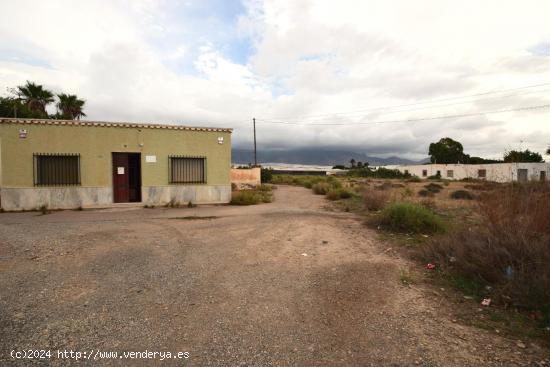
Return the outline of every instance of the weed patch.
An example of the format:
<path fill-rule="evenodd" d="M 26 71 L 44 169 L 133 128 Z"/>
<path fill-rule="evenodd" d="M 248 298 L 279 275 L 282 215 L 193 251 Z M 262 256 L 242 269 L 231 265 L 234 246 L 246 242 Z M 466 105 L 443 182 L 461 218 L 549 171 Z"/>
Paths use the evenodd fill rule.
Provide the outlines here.
<path fill-rule="evenodd" d="M 230 204 L 233 205 L 254 205 L 262 203 L 268 203 L 272 201 L 272 195 L 271 191 L 244 190 L 242 191 L 237 191 L 233 192 Z"/>
<path fill-rule="evenodd" d="M 445 229 L 445 225 L 442 219 L 437 214 L 421 205 L 412 203 L 401 202 L 388 205 L 382 212 L 380 218 L 380 224 L 394 230 L 410 233 L 428 233 L 443 232 Z"/>

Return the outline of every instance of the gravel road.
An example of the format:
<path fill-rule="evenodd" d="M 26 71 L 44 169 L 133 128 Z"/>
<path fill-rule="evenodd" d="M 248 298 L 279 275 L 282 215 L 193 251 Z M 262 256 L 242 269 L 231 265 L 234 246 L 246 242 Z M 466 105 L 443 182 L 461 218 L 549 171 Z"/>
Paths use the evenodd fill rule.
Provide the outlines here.
<path fill-rule="evenodd" d="M 0 365 L 75 365 L 75 359 L 58 359 L 57 354 L 48 360 L 11 360 L 11 350 L 33 349 L 87 351 L 152 351 L 189 352 L 189 359 L 123 359 L 81 360 L 78 365 L 151 366 L 474 366 L 550 365 L 550 352 L 534 343 L 507 339 L 494 333 L 453 322 L 450 307 L 430 289 L 422 286 L 404 287 L 399 280 L 400 270 L 414 265 L 394 254 L 386 253 L 373 232 L 365 227 L 353 214 L 323 210 L 324 199 L 303 188 L 280 186 L 275 192 L 275 203 L 247 207 L 215 206 L 175 209 L 112 209 L 88 211 L 64 211 L 43 215 L 36 213 L 0 213 Z"/>

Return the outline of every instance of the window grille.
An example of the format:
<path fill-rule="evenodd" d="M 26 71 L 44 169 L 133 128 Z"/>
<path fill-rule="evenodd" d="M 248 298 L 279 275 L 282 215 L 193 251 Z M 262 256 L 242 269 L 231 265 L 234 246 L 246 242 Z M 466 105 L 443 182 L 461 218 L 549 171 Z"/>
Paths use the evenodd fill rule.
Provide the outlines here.
<path fill-rule="evenodd" d="M 34 186 L 57 186 L 80 185 L 81 183 L 80 168 L 80 154 L 54 153 L 35 153 L 33 156 L 33 168 Z"/>
<path fill-rule="evenodd" d="M 173 156 L 169 156 L 169 183 L 206 183 L 206 157 Z"/>

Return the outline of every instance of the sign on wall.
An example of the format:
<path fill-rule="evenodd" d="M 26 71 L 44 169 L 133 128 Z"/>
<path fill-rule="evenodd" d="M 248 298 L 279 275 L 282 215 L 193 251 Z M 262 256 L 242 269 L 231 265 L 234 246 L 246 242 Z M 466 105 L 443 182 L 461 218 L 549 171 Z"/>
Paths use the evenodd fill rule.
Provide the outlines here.
<path fill-rule="evenodd" d="M 27 137 L 27 130 L 25 129 L 20 129 L 19 132 L 19 138 L 23 139 Z"/>
<path fill-rule="evenodd" d="M 145 157 L 145 161 L 148 163 L 155 163 L 157 162 L 156 155 L 146 155 Z"/>
<path fill-rule="evenodd" d="M 117 167 L 117 174 L 120 175 L 124 175 L 125 171 L 125 167 L 121 166 L 123 167 Z"/>

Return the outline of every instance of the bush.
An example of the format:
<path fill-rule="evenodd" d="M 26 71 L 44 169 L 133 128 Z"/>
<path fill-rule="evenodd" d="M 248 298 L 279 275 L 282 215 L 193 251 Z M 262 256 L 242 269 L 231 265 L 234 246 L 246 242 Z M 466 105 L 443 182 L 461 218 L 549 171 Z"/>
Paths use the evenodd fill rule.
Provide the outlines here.
<path fill-rule="evenodd" d="M 340 198 L 340 196 L 337 190 L 334 190 L 332 189 L 327 192 L 326 197 L 327 199 L 332 201 L 339 200 Z"/>
<path fill-rule="evenodd" d="M 456 190 L 451 193 L 450 196 L 453 199 L 457 199 L 470 200 L 474 199 L 473 195 L 468 191 L 464 190 Z"/>
<path fill-rule="evenodd" d="M 438 193 L 442 188 L 443 190 L 443 186 L 439 184 L 434 183 L 430 183 L 426 185 L 425 184 L 425 189 L 433 193 Z"/>
<path fill-rule="evenodd" d="M 325 195 L 329 192 L 331 188 L 329 184 L 325 183 L 317 183 L 312 186 L 312 190 L 315 194 L 320 195 Z"/>
<path fill-rule="evenodd" d="M 328 176 L 326 180 L 326 181 L 332 188 L 337 189 L 342 187 L 342 185 L 341 183 L 338 179 L 333 176 Z"/>
<path fill-rule="evenodd" d="M 378 211 L 383 209 L 389 200 L 389 195 L 387 192 L 378 190 L 366 189 L 363 194 L 363 198 L 366 209 L 370 211 Z"/>
<path fill-rule="evenodd" d="M 339 188 L 341 189 L 331 189 L 327 192 L 326 197 L 329 200 L 333 200 L 331 201 L 349 198 L 352 196 L 351 192 L 345 189 Z"/>
<path fill-rule="evenodd" d="M 530 183 L 530 184 L 502 186 L 491 192 L 482 194 L 479 198 L 479 215 L 481 219 L 480 225 L 472 228 L 459 228 L 450 235 L 433 241 L 423 252 L 432 261 L 439 261 L 444 272 L 493 287 L 493 300 L 532 310 L 540 310 L 550 316 L 550 219 L 550 188 L 548 184 Z"/>
<path fill-rule="evenodd" d="M 338 192 L 341 199 L 345 199 L 350 198 L 352 197 L 352 193 L 349 191 L 345 189 L 339 189 Z"/>
<path fill-rule="evenodd" d="M 443 220 L 435 213 L 423 206 L 418 204 L 401 202 L 388 205 L 382 212 L 380 220 L 380 224 L 388 227 L 394 230 L 402 231 L 410 233 L 427 233 L 442 232 L 446 229 Z"/>
<path fill-rule="evenodd" d="M 408 178 L 405 180 L 408 182 L 422 182 L 421 178 L 420 178 L 417 176 L 413 176 Z"/>
<path fill-rule="evenodd" d="M 273 170 L 269 168 L 261 168 L 261 182 L 264 183 L 270 183 L 273 177 Z"/>

